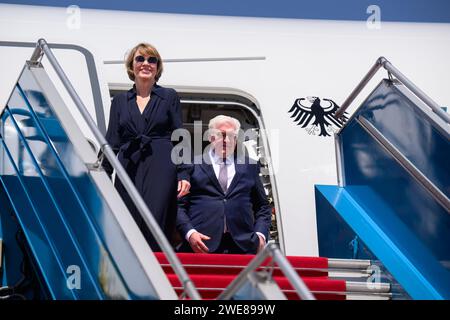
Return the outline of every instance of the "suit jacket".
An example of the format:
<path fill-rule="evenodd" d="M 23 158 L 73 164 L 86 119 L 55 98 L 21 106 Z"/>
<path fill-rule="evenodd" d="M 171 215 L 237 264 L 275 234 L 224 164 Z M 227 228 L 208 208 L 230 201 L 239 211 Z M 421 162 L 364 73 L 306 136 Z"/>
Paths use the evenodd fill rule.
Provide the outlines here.
<path fill-rule="evenodd" d="M 211 165 L 204 162 L 200 164 L 194 164 L 190 180 L 191 185 L 190 193 L 178 200 L 177 228 L 184 237 L 189 230 L 194 229 L 212 238 L 204 242 L 211 252 L 215 251 L 219 246 L 224 230 L 224 215 L 227 222 L 227 228 L 236 244 L 246 253 L 255 253 L 259 243 L 259 238 L 255 232 L 261 232 L 268 239 L 269 228 L 271 223 L 271 208 L 268 202 L 259 174 L 259 164 L 250 164 L 247 157 L 243 162 L 235 161 L 235 174 L 225 194 L 222 189 Z"/>

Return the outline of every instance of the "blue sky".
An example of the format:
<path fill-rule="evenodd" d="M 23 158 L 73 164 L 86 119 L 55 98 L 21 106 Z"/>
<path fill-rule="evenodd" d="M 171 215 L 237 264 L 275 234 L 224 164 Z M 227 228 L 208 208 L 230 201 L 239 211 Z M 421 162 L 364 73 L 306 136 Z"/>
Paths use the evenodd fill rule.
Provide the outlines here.
<path fill-rule="evenodd" d="M 312 0 L 308 1 L 294 0 L 162 0 L 128 0 L 92 1 L 84 0 L 80 1 L 70 0 L 34 0 L 29 1 L 23 0 L 0 1 L 4 3 L 59 6 L 64 7 L 71 5 L 77 5 L 83 8 L 137 11 L 196 14 L 203 14 L 233 16 L 268 17 L 285 18 L 318 19 L 343 20 L 366 20 L 369 15 L 366 11 L 369 5 L 378 5 L 381 10 L 381 20 L 386 21 L 423 22 L 439 22 L 450 23 L 450 0 L 444 0 L 331 0 Z"/>

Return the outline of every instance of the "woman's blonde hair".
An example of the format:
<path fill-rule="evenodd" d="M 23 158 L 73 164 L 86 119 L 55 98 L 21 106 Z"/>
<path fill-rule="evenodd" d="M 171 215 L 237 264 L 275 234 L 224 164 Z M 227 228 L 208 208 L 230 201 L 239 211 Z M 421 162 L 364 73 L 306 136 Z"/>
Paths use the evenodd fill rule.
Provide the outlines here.
<path fill-rule="evenodd" d="M 135 76 L 133 70 L 134 59 L 134 55 L 138 52 L 147 55 L 156 57 L 158 59 L 157 66 L 157 73 L 155 77 L 155 81 L 158 81 L 163 71 L 163 65 L 161 57 L 159 53 L 155 47 L 150 44 L 146 43 L 140 43 L 130 50 L 126 58 L 125 63 L 127 73 L 130 80 L 135 81 Z"/>

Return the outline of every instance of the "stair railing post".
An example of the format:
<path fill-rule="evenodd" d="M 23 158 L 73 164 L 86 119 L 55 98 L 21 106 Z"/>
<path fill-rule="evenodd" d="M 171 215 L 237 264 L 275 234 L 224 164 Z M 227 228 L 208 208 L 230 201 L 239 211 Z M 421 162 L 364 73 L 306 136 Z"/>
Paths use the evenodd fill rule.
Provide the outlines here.
<path fill-rule="evenodd" d="M 360 82 L 350 94 L 335 113 L 335 117 L 339 118 L 343 116 L 345 111 L 373 77 L 381 67 L 388 71 L 389 78 L 391 79 L 393 75 L 398 80 L 414 94 L 432 109 L 435 114 L 437 115 L 448 124 L 450 124 L 450 115 L 446 112 L 433 100 L 389 62 L 385 57 L 379 57 L 376 62 Z"/>

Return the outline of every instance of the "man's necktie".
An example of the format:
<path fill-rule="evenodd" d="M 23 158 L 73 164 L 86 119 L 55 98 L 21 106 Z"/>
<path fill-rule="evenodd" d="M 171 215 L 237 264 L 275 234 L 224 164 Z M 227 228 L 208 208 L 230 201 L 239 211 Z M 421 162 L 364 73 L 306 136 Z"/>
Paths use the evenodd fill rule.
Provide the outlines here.
<path fill-rule="evenodd" d="M 225 194 L 227 190 L 228 179 L 227 172 L 227 168 L 225 160 L 224 162 L 223 160 L 220 164 L 219 176 L 218 181 L 219 179 L 219 183 L 222 188 L 222 190 L 223 190 Z M 226 217 L 224 214 L 224 233 L 227 232 L 227 226 Z"/>
<path fill-rule="evenodd" d="M 227 167 L 225 162 L 223 160 L 220 164 L 219 177 L 218 176 L 219 183 L 222 188 L 222 189 L 225 193 L 227 190 L 228 179 L 227 172 Z"/>

